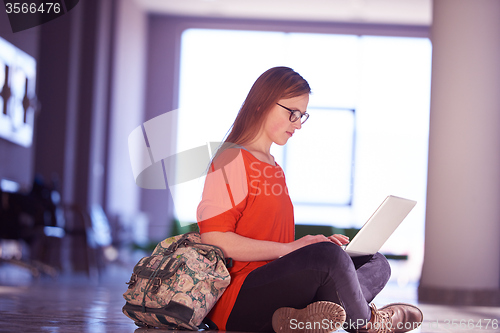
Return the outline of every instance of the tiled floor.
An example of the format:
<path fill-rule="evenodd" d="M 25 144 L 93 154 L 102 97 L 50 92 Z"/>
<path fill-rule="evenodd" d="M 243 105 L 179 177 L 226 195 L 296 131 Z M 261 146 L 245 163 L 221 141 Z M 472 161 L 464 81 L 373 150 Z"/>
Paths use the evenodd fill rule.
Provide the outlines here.
<path fill-rule="evenodd" d="M 486 332 L 500 332 L 500 308 L 496 307 L 470 307 L 448 306 L 425 304 L 419 304 L 417 300 L 417 289 L 416 285 L 408 285 L 404 287 L 400 287 L 395 283 L 390 283 L 386 287 L 377 297 L 373 302 L 378 306 L 393 302 L 405 302 L 418 305 L 424 314 L 424 320 L 421 327 L 411 332 L 431 333 L 452 332 L 469 332 L 473 333 Z"/>
<path fill-rule="evenodd" d="M 41 279 L 27 284 L 25 276 L 19 286 L 13 286 L 10 280 L 10 286 L 0 286 L 0 332 L 45 332 L 64 333 L 68 332 L 109 333 L 133 332 L 137 328 L 134 323 L 123 315 L 121 311 L 124 301 L 121 295 L 126 287 L 126 278 L 117 274 L 116 278 L 111 276 L 98 283 L 91 283 L 86 276 L 59 277 L 55 280 L 51 279 Z"/>
<path fill-rule="evenodd" d="M 45 332 L 70 333 L 86 332 L 91 333 L 160 332 L 160 330 L 139 329 L 121 313 L 121 308 L 124 303 L 122 295 L 126 288 L 125 283 L 128 279 L 128 270 L 113 269 L 98 283 L 92 283 L 84 276 L 59 277 L 57 280 L 49 279 L 32 280 L 24 273 L 17 272 L 11 279 L 16 269 L 0 264 L 0 332 Z M 454 307 L 420 304 L 425 318 L 422 326 L 413 332 L 499 332 L 500 308 L 470 307 Z M 381 306 L 390 302 L 402 301 L 416 304 L 416 290 L 414 286 L 399 287 L 396 283 L 390 283 L 386 288 L 375 300 L 376 305 Z"/>

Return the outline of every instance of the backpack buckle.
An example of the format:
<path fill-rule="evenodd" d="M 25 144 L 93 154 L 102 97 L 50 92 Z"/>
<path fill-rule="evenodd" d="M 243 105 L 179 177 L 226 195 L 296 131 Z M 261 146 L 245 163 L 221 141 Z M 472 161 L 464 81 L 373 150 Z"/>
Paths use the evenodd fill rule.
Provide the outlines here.
<path fill-rule="evenodd" d="M 128 285 L 128 289 L 129 289 L 133 288 L 136 283 L 138 278 L 137 274 L 133 273 L 129 281 L 129 282 L 125 283 Z"/>
<path fill-rule="evenodd" d="M 151 292 L 153 293 L 157 293 L 162 283 L 162 282 L 161 278 L 157 277 L 155 277 L 152 282 L 152 287 Z"/>

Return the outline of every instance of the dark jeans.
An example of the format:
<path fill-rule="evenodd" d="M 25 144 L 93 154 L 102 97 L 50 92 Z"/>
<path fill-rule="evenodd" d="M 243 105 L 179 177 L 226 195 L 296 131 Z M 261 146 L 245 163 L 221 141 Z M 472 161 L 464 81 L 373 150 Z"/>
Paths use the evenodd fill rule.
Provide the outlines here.
<path fill-rule="evenodd" d="M 338 245 L 328 242 L 321 242 L 304 247 L 251 272 L 244 282 L 228 320 L 226 327 L 227 331 L 242 331 L 253 332 L 273 331 L 271 321 L 273 313 L 279 308 L 283 307 L 304 308 L 309 304 L 318 301 L 330 301 L 339 304 L 345 309 L 347 316 L 347 323 L 368 320 L 372 316 L 368 305 L 386 284 L 390 276 L 390 267 L 386 258 L 379 253 L 374 255 L 352 258 Z"/>

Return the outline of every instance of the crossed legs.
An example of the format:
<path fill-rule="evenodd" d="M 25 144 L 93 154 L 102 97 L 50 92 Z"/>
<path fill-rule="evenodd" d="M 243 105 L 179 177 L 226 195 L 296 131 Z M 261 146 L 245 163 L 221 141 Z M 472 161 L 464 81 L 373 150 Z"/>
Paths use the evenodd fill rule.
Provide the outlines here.
<path fill-rule="evenodd" d="M 273 313 L 279 308 L 284 307 L 303 308 L 316 301 L 330 301 L 341 305 L 347 313 L 347 323 L 354 322 L 365 322 L 371 318 L 371 311 L 368 304 L 385 286 L 390 276 L 390 267 L 385 257 L 378 253 L 371 256 L 358 257 L 353 259 L 348 255 L 337 245 L 327 242 L 321 242 L 304 247 L 255 270 L 250 273 L 243 284 L 227 323 L 226 330 L 241 331 L 273 331 L 271 321 Z"/>

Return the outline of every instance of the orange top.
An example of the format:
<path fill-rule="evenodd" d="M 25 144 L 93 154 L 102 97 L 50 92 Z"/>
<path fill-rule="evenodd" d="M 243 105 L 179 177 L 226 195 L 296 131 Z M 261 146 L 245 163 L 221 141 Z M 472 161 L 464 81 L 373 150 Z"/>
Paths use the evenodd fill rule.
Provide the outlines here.
<path fill-rule="evenodd" d="M 233 232 L 242 236 L 255 239 L 287 243 L 294 241 L 294 227 L 293 208 L 288 192 L 283 171 L 279 165 L 274 166 L 259 160 L 246 150 L 232 148 L 225 151 L 214 161 L 206 178 L 202 199 L 198 207 L 197 214 L 198 223 L 201 233 L 214 231 L 227 232 Z M 259 261 L 249 262 L 235 261 L 229 270 L 232 281 L 209 315 L 210 319 L 218 326 L 219 330 L 225 330 L 227 321 L 241 287 L 247 275 L 255 269 L 268 263 L 270 261 Z"/>

